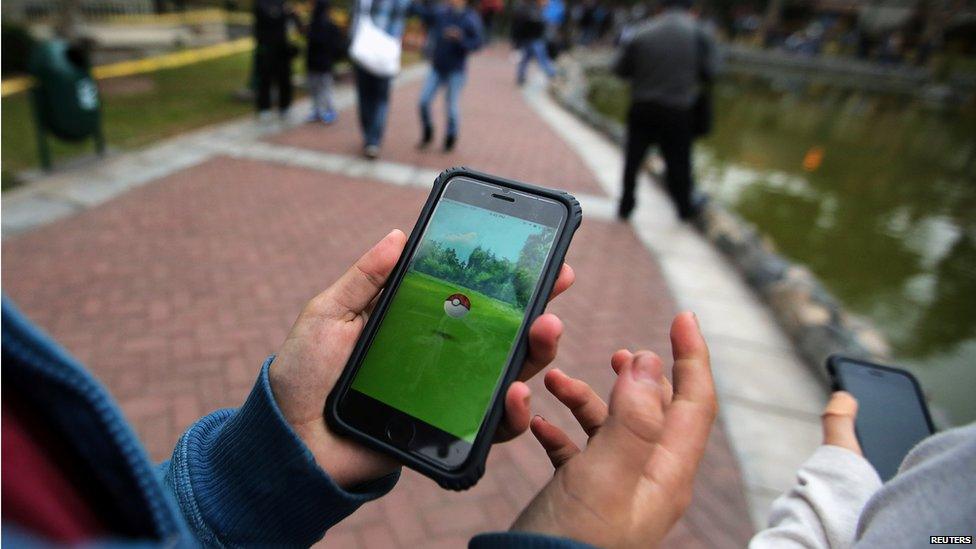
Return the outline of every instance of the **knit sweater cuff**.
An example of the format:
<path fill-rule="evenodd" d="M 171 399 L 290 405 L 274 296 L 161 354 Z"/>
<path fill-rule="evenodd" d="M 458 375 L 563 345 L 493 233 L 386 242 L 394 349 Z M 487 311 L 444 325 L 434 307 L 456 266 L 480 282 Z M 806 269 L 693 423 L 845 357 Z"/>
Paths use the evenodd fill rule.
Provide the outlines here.
<path fill-rule="evenodd" d="M 591 545 L 567 538 L 557 537 L 534 533 L 524 532 L 495 532 L 477 535 L 469 541 L 469 549 L 494 549 L 498 548 L 515 549 L 595 549 Z"/>
<path fill-rule="evenodd" d="M 256 384 L 243 406 L 237 410 L 222 410 L 202 418 L 183 435 L 176 448 L 166 480 L 172 484 L 183 512 L 200 541 L 208 545 L 261 545 L 308 546 L 321 538 L 327 529 L 353 512 L 362 504 L 385 494 L 396 484 L 398 472 L 347 490 L 340 487 L 317 465 L 311 453 L 287 423 L 273 398 L 268 373 L 273 356 L 265 361 Z"/>

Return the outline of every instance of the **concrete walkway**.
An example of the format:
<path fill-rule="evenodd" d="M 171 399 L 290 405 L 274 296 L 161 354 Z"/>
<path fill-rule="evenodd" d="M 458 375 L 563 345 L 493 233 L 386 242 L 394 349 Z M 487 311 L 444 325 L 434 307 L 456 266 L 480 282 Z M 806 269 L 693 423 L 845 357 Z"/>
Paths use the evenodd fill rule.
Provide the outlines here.
<path fill-rule="evenodd" d="M 334 127 L 288 124 L 268 129 L 248 119 L 189 134 L 82 169 L 57 175 L 3 196 L 3 290 L 93 369 L 119 400 L 155 459 L 164 459 L 181 431 L 198 416 L 216 408 L 240 404 L 262 359 L 277 347 L 301 305 L 393 225 L 409 229 L 437 171 L 458 163 L 569 190 L 581 198 L 586 218 L 569 255 L 579 277 L 576 288 L 551 306 L 568 324 L 557 365 L 606 393 L 613 381 L 606 359 L 617 347 L 648 347 L 668 353 L 667 324 L 677 305 L 697 311 L 712 348 L 723 417 L 710 443 L 691 510 L 669 538 L 668 546 L 734 547 L 743 545 L 774 494 L 792 483 L 792 472 L 817 443 L 816 418 L 824 395 L 770 317 L 718 255 L 688 227 L 675 221 L 667 200 L 652 185 L 642 185 L 639 210 L 630 226 L 612 220 L 621 153 L 552 103 L 538 81 L 521 92 L 512 85 L 512 67 L 502 51 L 489 51 L 475 58 L 464 97 L 462 138 L 452 155 L 414 150 L 417 128 L 415 108 L 423 67 L 407 70 L 398 81 L 382 160 L 374 162 L 359 160 L 351 89 L 340 89 L 341 122 Z M 552 471 L 531 436 L 494 449 L 485 479 L 472 491 L 451 495 L 409 471 L 391 495 L 367 507 L 329 532 L 324 543 L 331 547 L 461 546 L 473 532 L 505 528 Z M 571 419 L 535 381 L 533 407 L 552 421 L 571 426 Z"/>

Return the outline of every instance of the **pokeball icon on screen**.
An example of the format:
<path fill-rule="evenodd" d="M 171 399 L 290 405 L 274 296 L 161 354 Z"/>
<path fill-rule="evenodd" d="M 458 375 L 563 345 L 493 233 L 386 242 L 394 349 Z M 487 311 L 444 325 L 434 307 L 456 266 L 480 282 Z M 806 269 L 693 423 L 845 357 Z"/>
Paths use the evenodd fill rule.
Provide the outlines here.
<path fill-rule="evenodd" d="M 463 294 L 459 293 L 455 293 L 447 297 L 444 303 L 444 310 L 447 315 L 453 318 L 461 318 L 469 313 L 471 306 L 469 298 Z"/>

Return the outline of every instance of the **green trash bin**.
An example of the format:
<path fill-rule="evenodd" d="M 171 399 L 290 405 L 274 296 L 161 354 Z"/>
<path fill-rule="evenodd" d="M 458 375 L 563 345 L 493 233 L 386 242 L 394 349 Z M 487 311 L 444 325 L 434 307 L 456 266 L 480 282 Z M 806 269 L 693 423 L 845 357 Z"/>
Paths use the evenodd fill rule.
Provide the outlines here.
<path fill-rule="evenodd" d="M 39 154 L 43 169 L 50 169 L 51 162 L 47 139 L 47 133 L 66 141 L 80 141 L 90 137 L 94 140 L 98 155 L 104 154 L 104 142 L 101 126 L 101 105 L 98 89 L 91 75 L 91 67 L 83 47 L 73 46 L 62 40 L 50 40 L 36 44 L 30 55 L 29 68 L 36 82 L 31 91 L 31 101 L 37 132 Z"/>

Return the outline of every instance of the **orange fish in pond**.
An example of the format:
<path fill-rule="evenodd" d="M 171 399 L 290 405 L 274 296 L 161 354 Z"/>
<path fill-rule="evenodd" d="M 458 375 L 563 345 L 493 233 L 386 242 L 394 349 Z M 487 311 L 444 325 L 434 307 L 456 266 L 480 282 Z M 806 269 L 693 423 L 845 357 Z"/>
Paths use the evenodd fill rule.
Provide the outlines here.
<path fill-rule="evenodd" d="M 802 166 L 805 171 L 810 172 L 816 171 L 821 166 L 825 152 L 824 148 L 819 146 L 813 146 L 805 154 L 802 162 Z"/>

